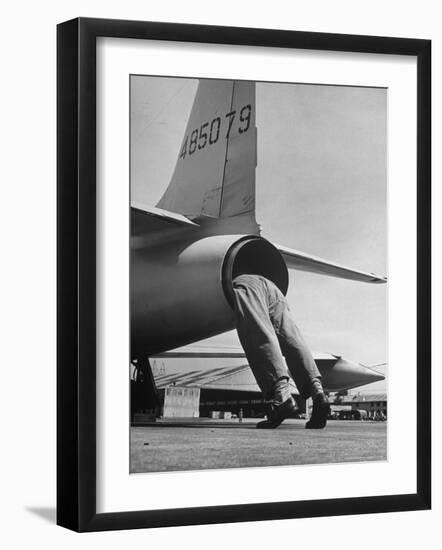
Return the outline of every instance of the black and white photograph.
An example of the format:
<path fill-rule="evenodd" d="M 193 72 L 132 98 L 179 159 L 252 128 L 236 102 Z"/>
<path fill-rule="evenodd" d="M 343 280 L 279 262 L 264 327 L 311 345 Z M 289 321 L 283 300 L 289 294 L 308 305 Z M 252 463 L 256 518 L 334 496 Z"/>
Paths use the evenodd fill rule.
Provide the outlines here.
<path fill-rule="evenodd" d="M 45 550 L 137 547 L 208 550 L 285 546 L 315 549 L 334 543 L 369 550 L 378 545 L 406 550 L 430 546 L 440 538 L 442 437 L 439 389 L 442 385 L 441 292 L 442 268 L 441 161 L 440 100 L 442 96 L 442 39 L 438 4 L 432 0 L 399 4 L 375 0 L 361 5 L 349 0 L 262 3 L 232 0 L 220 2 L 112 2 L 97 0 L 25 2 L 4 4 L 2 114 L 2 262 L 2 538 L 4 548 L 28 549 L 43 541 Z"/>
<path fill-rule="evenodd" d="M 388 88 L 378 87 L 166 77 L 132 74 L 129 79 L 130 93 L 130 474 L 138 473 L 387 461 L 388 457 L 387 216 L 387 152 Z"/>

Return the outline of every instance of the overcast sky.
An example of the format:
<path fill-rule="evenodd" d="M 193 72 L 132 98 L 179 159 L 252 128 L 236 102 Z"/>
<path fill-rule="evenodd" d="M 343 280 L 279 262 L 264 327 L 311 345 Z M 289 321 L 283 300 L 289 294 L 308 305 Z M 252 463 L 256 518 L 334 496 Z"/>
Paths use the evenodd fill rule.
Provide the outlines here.
<path fill-rule="evenodd" d="M 256 123 L 258 131 L 258 164 L 256 174 L 256 216 L 265 236 L 274 242 L 328 259 L 348 266 L 382 275 L 387 274 L 386 226 L 387 90 L 382 89 L 290 84 L 256 83 Z M 387 286 L 355 282 L 295 271 L 291 271 L 288 297 L 292 312 L 312 349 L 332 353 L 370 366 L 387 362 Z M 197 86 L 198 80 L 148 77 L 131 77 L 131 190 L 132 200 L 155 206 L 168 184 L 173 171 Z M 221 345 L 239 345 L 234 332 L 210 340 Z M 383 382 L 365 387 L 375 391 L 383 391 L 387 385 Z"/>

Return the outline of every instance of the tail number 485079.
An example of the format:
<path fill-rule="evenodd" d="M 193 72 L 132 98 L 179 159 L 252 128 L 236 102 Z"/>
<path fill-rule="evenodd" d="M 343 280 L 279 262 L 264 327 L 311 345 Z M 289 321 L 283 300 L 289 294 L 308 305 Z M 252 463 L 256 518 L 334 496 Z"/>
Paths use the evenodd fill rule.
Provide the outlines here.
<path fill-rule="evenodd" d="M 214 118 L 210 122 L 206 122 L 201 125 L 199 129 L 194 129 L 190 134 L 190 138 L 186 135 L 179 158 L 184 160 L 187 155 L 193 155 L 197 150 L 201 150 L 208 146 L 216 144 L 220 138 L 221 131 L 225 131 L 225 138 L 229 139 L 235 118 L 237 114 L 237 110 L 233 110 L 228 112 L 222 120 L 219 116 Z M 250 104 L 242 107 L 239 112 L 239 118 L 238 133 L 242 134 L 248 131 L 250 127 L 251 115 L 252 109 Z"/>

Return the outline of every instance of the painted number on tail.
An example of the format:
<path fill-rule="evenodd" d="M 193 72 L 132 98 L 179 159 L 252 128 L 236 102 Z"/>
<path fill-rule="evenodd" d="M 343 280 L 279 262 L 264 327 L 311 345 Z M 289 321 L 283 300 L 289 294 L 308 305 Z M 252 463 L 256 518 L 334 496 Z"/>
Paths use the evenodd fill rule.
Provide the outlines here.
<path fill-rule="evenodd" d="M 209 122 L 206 122 L 186 136 L 183 145 L 179 158 L 184 160 L 187 155 L 193 155 L 197 150 L 201 150 L 208 146 L 215 145 L 218 141 L 221 134 L 228 140 L 238 111 L 234 110 L 222 117 L 216 117 Z M 238 133 L 242 134 L 248 131 L 250 126 L 252 108 L 250 104 L 242 107 L 239 111 L 239 118 Z"/>

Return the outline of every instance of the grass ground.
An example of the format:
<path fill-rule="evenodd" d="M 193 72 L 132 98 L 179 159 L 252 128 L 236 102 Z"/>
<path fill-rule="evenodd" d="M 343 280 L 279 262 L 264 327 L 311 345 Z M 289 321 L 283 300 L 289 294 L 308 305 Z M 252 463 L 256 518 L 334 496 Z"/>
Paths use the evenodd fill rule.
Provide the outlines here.
<path fill-rule="evenodd" d="M 148 426 L 131 428 L 131 473 L 185 470 L 307 464 L 370 461 L 381 461 L 387 459 L 387 423 L 347 421 L 329 421 L 325 430 L 304 430 L 305 421 L 289 420 L 275 430 L 256 430 L 255 423 L 221 422 L 210 422 L 158 423 Z"/>

